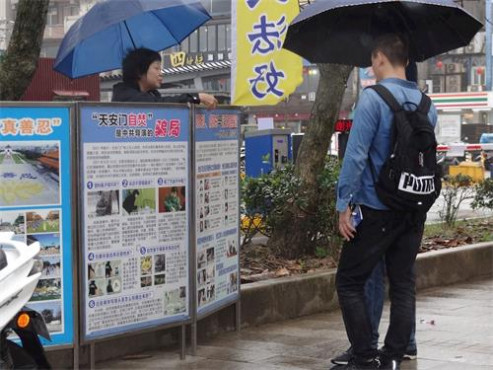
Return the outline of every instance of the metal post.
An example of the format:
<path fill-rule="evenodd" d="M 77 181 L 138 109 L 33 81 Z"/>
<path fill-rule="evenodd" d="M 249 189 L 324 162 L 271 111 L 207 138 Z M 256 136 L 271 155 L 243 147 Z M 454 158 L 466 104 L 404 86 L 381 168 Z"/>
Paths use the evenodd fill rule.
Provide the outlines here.
<path fill-rule="evenodd" d="M 90 344 L 90 369 L 92 370 L 96 369 L 96 365 L 95 350 L 95 344 L 96 343 L 92 342 Z"/>
<path fill-rule="evenodd" d="M 491 18 L 492 12 L 492 0 L 486 0 L 485 24 L 486 42 L 486 73 L 485 78 L 486 88 L 487 92 L 492 90 L 492 67 L 493 69 L 492 60 L 492 16 Z"/>
<path fill-rule="evenodd" d="M 235 305 L 235 330 L 238 332 L 240 332 L 241 328 L 241 302 L 239 301 L 237 301 Z"/>
<path fill-rule="evenodd" d="M 180 359 L 183 360 L 185 359 L 186 343 L 186 325 L 181 325 L 180 336 L 181 348 L 180 355 Z"/>

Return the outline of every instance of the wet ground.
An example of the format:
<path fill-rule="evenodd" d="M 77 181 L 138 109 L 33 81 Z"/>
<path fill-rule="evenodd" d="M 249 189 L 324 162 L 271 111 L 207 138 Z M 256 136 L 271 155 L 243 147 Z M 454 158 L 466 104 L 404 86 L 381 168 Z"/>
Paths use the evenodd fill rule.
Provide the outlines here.
<path fill-rule="evenodd" d="M 97 364 L 97 369 L 184 369 L 245 370 L 296 369 L 331 369 L 330 358 L 346 349 L 348 344 L 340 312 L 330 312 L 253 328 L 244 329 L 239 333 L 228 333 L 219 335 L 214 339 L 199 344 L 196 356 L 187 355 L 185 360 L 180 360 L 177 350 L 147 353 L 141 360 L 120 360 Z M 493 279 L 425 290 L 417 296 L 417 324 L 418 360 L 404 362 L 401 370 L 493 370 Z M 388 303 L 381 324 L 381 332 L 385 332 L 388 322 Z"/>

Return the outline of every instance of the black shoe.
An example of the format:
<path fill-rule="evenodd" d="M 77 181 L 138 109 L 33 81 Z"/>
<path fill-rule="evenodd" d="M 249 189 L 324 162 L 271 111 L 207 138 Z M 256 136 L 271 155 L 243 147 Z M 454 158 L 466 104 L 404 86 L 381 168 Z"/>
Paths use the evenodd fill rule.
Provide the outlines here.
<path fill-rule="evenodd" d="M 383 357 L 379 357 L 372 359 L 365 363 L 357 363 L 351 359 L 346 366 L 340 370 L 369 370 L 373 369 L 390 370 L 400 370 L 400 365 L 398 361 L 394 360 L 387 359 Z"/>
<path fill-rule="evenodd" d="M 351 346 L 350 348 L 341 354 L 331 359 L 331 362 L 336 365 L 347 365 L 349 362 L 352 356 L 353 352 Z"/>
<path fill-rule="evenodd" d="M 403 356 L 403 360 L 416 360 L 417 358 L 417 349 L 413 349 L 415 350 L 406 350 Z"/>

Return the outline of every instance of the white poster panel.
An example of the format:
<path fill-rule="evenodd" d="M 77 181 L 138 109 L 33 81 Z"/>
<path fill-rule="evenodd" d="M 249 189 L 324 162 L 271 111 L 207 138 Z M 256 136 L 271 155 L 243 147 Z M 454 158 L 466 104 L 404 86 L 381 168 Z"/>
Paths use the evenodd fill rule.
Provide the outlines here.
<path fill-rule="evenodd" d="M 81 106 L 81 148 L 82 158 L 81 173 L 83 236 L 83 333 L 86 340 L 90 340 L 159 325 L 183 321 L 189 319 L 189 268 L 188 264 L 189 232 L 189 202 L 188 198 L 189 176 L 189 112 L 187 108 L 162 108 L 135 106 L 123 107 L 119 105 Z"/>
<path fill-rule="evenodd" d="M 197 311 L 199 315 L 213 311 L 235 301 L 239 295 L 239 137 L 239 111 L 222 109 L 211 112 L 198 109 L 195 115 L 195 185 L 196 203 L 195 207 L 196 221 L 196 261 Z"/>

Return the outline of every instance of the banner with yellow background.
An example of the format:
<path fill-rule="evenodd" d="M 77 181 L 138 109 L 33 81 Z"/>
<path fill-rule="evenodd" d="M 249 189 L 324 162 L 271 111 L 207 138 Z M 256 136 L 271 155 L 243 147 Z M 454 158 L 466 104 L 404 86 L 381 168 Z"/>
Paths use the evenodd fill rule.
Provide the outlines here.
<path fill-rule="evenodd" d="M 233 55 L 232 68 L 232 105 L 274 105 L 291 94 L 302 81 L 302 61 L 300 57 L 289 51 L 282 49 L 282 45 L 290 22 L 299 12 L 298 0 L 232 0 Z"/>

